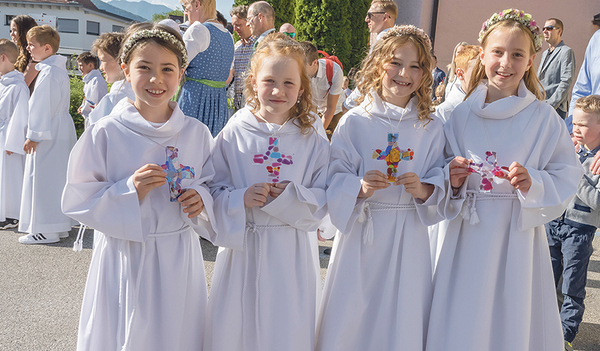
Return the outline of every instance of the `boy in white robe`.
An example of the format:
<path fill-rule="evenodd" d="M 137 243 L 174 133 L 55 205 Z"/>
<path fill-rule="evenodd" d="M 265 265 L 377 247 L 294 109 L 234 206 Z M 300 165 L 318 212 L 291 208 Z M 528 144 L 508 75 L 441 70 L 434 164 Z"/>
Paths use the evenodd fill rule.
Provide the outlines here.
<path fill-rule="evenodd" d="M 107 84 L 98 67 L 98 59 L 89 52 L 84 52 L 77 57 L 78 67 L 83 76 L 84 88 L 83 87 L 84 97 L 78 111 L 84 117 L 86 129 L 89 125 L 89 114 L 95 106 L 107 93 Z"/>
<path fill-rule="evenodd" d="M 25 158 L 23 148 L 27 126 L 29 90 L 24 80 L 23 74 L 15 70 L 14 65 L 19 54 L 17 46 L 12 42 L 6 39 L 0 39 L 0 229 L 16 228 L 18 224 Z"/>
<path fill-rule="evenodd" d="M 27 152 L 20 214 L 19 231 L 29 233 L 19 238 L 19 242 L 26 244 L 41 244 L 58 242 L 61 237 L 67 237 L 73 221 L 63 214 L 60 207 L 61 194 L 66 180 L 66 170 L 69 154 L 76 141 L 76 134 L 73 121 L 69 113 L 70 97 L 70 83 L 66 66 L 66 57 L 55 54 L 59 47 L 60 39 L 58 32 L 48 25 L 33 27 L 27 34 L 28 47 L 33 59 L 39 62 L 35 67 L 39 71 L 34 92 L 29 101 L 29 115 L 27 137 L 23 149 Z"/>

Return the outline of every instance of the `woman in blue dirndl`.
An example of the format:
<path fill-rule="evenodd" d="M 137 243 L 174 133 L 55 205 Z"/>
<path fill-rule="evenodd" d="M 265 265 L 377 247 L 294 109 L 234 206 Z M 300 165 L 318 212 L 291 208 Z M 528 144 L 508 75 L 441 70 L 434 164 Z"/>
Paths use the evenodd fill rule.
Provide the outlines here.
<path fill-rule="evenodd" d="M 208 126 L 213 136 L 217 135 L 227 122 L 229 117 L 227 100 L 226 85 L 232 66 L 234 51 L 234 45 L 232 36 L 221 24 L 216 21 L 216 13 L 215 0 L 184 0 L 185 13 L 189 17 L 191 25 L 183 35 L 188 52 L 189 64 L 185 72 L 185 82 L 182 87 L 178 103 L 184 114 L 198 119 Z"/>

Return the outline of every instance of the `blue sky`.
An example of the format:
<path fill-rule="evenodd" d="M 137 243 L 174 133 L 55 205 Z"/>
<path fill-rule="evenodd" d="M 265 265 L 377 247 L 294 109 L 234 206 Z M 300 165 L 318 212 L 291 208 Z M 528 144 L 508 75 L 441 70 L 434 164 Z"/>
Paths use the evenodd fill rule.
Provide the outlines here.
<path fill-rule="evenodd" d="M 225 17 L 225 18 L 229 20 L 231 19 L 229 13 L 232 7 L 234 0 L 216 0 L 217 10 L 221 12 Z M 174 9 L 177 8 L 181 9 L 179 0 L 144 0 L 150 3 L 157 4 L 161 4 Z M 137 1 L 135 0 L 128 0 L 131 1 Z"/>

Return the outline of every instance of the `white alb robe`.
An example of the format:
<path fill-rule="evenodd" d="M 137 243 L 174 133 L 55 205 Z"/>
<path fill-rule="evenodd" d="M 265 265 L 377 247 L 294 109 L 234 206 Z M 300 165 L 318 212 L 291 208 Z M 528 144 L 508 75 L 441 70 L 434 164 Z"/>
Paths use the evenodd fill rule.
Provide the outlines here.
<path fill-rule="evenodd" d="M 26 84 L 22 73 L 14 70 L 0 77 L 0 221 L 4 221 L 8 218 L 18 219 L 20 208 L 25 159 L 23 147 L 25 140 L 29 110 L 28 112 L 29 89 Z M 12 155 L 7 155 L 5 151 L 12 151 Z"/>
<path fill-rule="evenodd" d="M 66 68 L 66 57 L 58 55 L 53 55 L 37 64 L 36 68 L 39 72 L 35 85 L 35 89 L 29 100 L 29 113 L 28 128 L 26 138 L 39 143 L 35 152 L 26 156 L 19 222 L 19 231 L 30 233 L 52 233 L 69 231 L 74 222 L 61 211 L 61 196 L 66 180 L 67 165 L 70 152 L 77 139 L 73 120 L 69 113 L 70 99 L 70 82 Z"/>
<path fill-rule="evenodd" d="M 92 110 L 91 105 L 97 105 L 101 100 L 108 92 L 107 88 L 107 84 L 102 74 L 98 69 L 94 69 L 84 76 L 82 80 L 84 82 L 84 86 L 83 90 L 84 94 L 84 98 L 81 105 L 81 115 L 85 118 L 86 122 L 86 129 L 89 115 Z"/>
<path fill-rule="evenodd" d="M 88 119 L 89 125 L 96 123 L 100 119 L 110 114 L 115 106 L 123 99 L 130 99 L 135 101 L 135 95 L 132 88 L 131 83 L 123 80 L 112 83 L 109 93 L 107 94 L 97 103 L 95 108 L 89 113 L 89 117 Z"/>
<path fill-rule="evenodd" d="M 333 135 L 332 141 L 327 193 L 329 214 L 332 222 L 339 230 L 335 239 L 325 285 L 317 332 L 317 350 L 423 350 L 425 341 L 432 291 L 432 273 L 427 226 L 441 220 L 436 207 L 444 198 L 444 181 L 442 169 L 444 164 L 443 151 L 445 141 L 442 122 L 432 114 L 433 119 L 423 128 L 416 111 L 416 98 L 411 99 L 405 109 L 383 101 L 372 91 L 373 103 L 368 98 L 342 118 Z M 379 170 L 386 174 L 386 161 L 372 158 L 376 150 L 385 150 L 388 143 L 388 133 L 399 133 L 397 145 L 401 150 L 411 149 L 414 153 L 413 160 L 401 160 L 398 165 L 398 175 L 414 171 L 424 183 L 434 184 L 435 190 L 426 202 L 417 201 L 399 185 L 376 191 L 370 198 L 357 198 L 364 174 L 370 170 Z"/>
<path fill-rule="evenodd" d="M 445 123 L 447 122 L 452 112 L 460 103 L 464 101 L 466 94 L 462 89 L 461 84 L 456 84 L 452 89 L 446 98 L 445 101 L 436 107 L 436 115 Z"/>
<path fill-rule="evenodd" d="M 216 174 L 210 187 L 215 199 L 215 214 L 217 221 L 217 239 L 214 243 L 220 246 L 215 265 L 207 313 L 205 351 L 238 350 L 258 351 L 267 350 L 306 351 L 314 348 L 316 315 L 321 288 L 316 230 L 327 211 L 325 189 L 330 146 L 327 140 L 313 131 L 304 136 L 291 120 L 277 132 L 280 153 L 292 156 L 293 165 L 283 165 L 280 170 L 279 181 L 291 181 L 280 196 L 262 207 L 244 208 L 244 192 L 255 183 L 271 182 L 265 165 L 254 163 L 254 155 L 266 153 L 270 136 L 281 127 L 259 122 L 247 107 L 237 112 L 217 137 L 213 156 Z"/>
<path fill-rule="evenodd" d="M 185 116 L 174 102 L 170 102 L 173 112 L 169 120 L 159 128 L 155 128 L 141 116 L 129 101 L 124 100 L 116 106 L 111 118 L 104 118 L 86 130 L 75 146 L 69 160 L 68 180 L 63 197 L 63 209 L 69 216 L 95 229 L 95 243 L 84 295 L 79 326 L 78 350 L 94 351 L 119 350 L 129 350 L 134 351 L 201 350 L 207 294 L 203 260 L 198 234 L 211 240 L 212 198 L 204 183 L 215 175 L 209 155 L 214 142 L 206 126 L 198 121 Z M 146 164 L 164 164 L 166 160 L 165 146 L 174 146 L 179 149 L 178 155 L 181 165 L 194 167 L 195 179 L 183 179 L 180 187 L 195 189 L 201 196 L 206 208 L 200 216 L 189 219 L 179 202 L 170 202 L 168 184 L 151 190 L 140 203 L 132 179 L 133 173 Z"/>
<path fill-rule="evenodd" d="M 563 351 L 563 338 L 557 304 L 547 239 L 543 224 L 561 215 L 576 191 L 581 174 L 581 168 L 565 125 L 551 106 L 538 100 L 521 82 L 517 96 L 510 96 L 486 105 L 487 85 L 482 83 L 468 99 L 457 107 L 446 124 L 447 152 L 451 157 L 460 156 L 479 162 L 484 159 L 487 151 L 496 152 L 498 166 L 509 166 L 515 161 L 525 166 L 532 180 L 531 189 L 526 193 L 514 189 L 506 179 L 494 178 L 492 193 L 479 192 L 481 176 L 471 173 L 455 198 L 448 183 L 447 200 L 442 211 L 449 221 L 436 271 L 435 286 L 426 350 L 435 351 L 476 350 L 503 351 L 509 350 L 550 351 Z"/>

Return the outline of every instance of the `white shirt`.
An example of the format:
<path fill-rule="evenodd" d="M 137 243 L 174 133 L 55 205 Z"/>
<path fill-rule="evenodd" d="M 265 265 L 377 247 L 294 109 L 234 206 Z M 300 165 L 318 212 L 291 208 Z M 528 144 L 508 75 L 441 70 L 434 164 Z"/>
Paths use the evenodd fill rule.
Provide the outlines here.
<path fill-rule="evenodd" d="M 327 107 L 327 99 L 328 95 L 340 95 L 343 90 L 343 72 L 341 68 L 338 64 L 334 63 L 333 68 L 332 84 L 330 88 L 326 72 L 326 59 L 319 59 L 318 61 L 319 67 L 316 76 L 311 79 L 311 89 L 313 97 L 313 101 L 317 107 L 317 112 L 322 113 Z M 342 104 L 337 104 L 335 112 L 336 114 L 342 111 Z"/>

